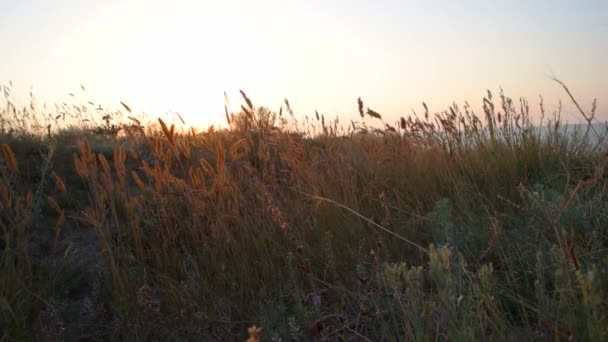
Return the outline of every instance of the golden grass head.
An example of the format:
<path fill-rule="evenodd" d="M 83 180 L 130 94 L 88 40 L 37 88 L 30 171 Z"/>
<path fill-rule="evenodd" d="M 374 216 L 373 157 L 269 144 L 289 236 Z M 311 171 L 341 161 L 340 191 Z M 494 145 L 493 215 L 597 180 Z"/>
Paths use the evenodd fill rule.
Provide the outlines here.
<path fill-rule="evenodd" d="M 239 90 L 240 93 L 244 99 L 247 105 L 250 110 L 254 110 L 254 108 L 252 102 L 248 97 L 243 90 Z"/>
<path fill-rule="evenodd" d="M 111 175 L 111 170 L 109 164 L 107 160 L 103 154 L 99 153 L 98 156 L 99 161 L 103 171 L 107 176 Z"/>
<path fill-rule="evenodd" d="M 189 180 L 191 185 L 196 188 L 203 186 L 205 184 L 205 180 L 204 176 L 203 171 L 199 168 L 190 167 L 189 172 Z"/>
<path fill-rule="evenodd" d="M 223 147 L 223 146 L 218 144 L 216 150 L 216 171 L 219 175 L 223 169 L 223 168 L 225 161 L 225 151 Z"/>
<path fill-rule="evenodd" d="M 136 184 L 140 190 L 145 190 L 146 186 L 138 175 L 133 169 L 131 172 L 131 175 Z"/>
<path fill-rule="evenodd" d="M 240 139 L 231 145 L 230 149 L 230 153 L 233 160 L 237 159 L 243 155 L 242 150 L 246 145 L 247 141 L 243 138 L 241 139 Z"/>
<path fill-rule="evenodd" d="M 1 147 L 7 166 L 11 172 L 16 173 L 14 174 L 18 173 L 18 164 L 15 155 L 9 145 L 5 143 L 4 142 L 1 146 Z"/>
<path fill-rule="evenodd" d="M 367 108 L 367 114 L 374 118 L 381 119 L 382 119 L 382 116 L 377 112 L 369 108 Z"/>
<path fill-rule="evenodd" d="M 183 140 L 178 143 L 178 150 L 182 152 L 183 157 L 189 160 L 191 156 L 191 153 L 190 146 L 187 140 Z"/>
<path fill-rule="evenodd" d="M 88 169 L 85 162 L 79 157 L 77 153 L 73 152 L 73 158 L 75 170 L 77 174 L 81 177 L 85 178 L 88 177 Z"/>
<path fill-rule="evenodd" d="M 63 214 L 63 210 L 55 200 L 53 197 L 49 196 L 47 196 L 47 202 L 50 208 L 52 208 L 58 215 L 62 215 Z"/>
<path fill-rule="evenodd" d="M 258 327 L 255 325 L 254 325 L 248 328 L 249 339 L 248 337 L 247 342 L 256 342 L 260 341 L 260 335 L 263 328 L 262 327 Z"/>
<path fill-rule="evenodd" d="M 174 136 L 175 130 L 174 132 L 175 127 L 172 124 L 170 129 L 169 129 L 166 123 L 160 118 L 158 120 L 161 126 L 161 128 L 164 134 L 172 147 L 176 146 L 175 145 Z"/>
<path fill-rule="evenodd" d="M 67 193 L 66 192 L 66 187 L 64 181 L 57 174 L 53 172 L 53 176 L 55 184 L 58 190 L 63 194 Z"/>
<path fill-rule="evenodd" d="M 362 100 L 360 96 L 357 100 L 358 104 L 358 109 L 359 113 L 362 118 L 364 117 L 364 105 Z"/>
<path fill-rule="evenodd" d="M 86 164 L 89 160 L 94 159 L 94 155 L 92 154 L 91 149 L 89 143 L 85 140 L 81 140 L 80 145 L 82 159 L 85 163 Z"/>
<path fill-rule="evenodd" d="M 126 151 L 124 145 L 120 145 L 116 146 L 113 151 L 113 158 L 114 166 L 117 168 L 123 168 L 126 160 Z"/>
<path fill-rule="evenodd" d="M 199 161 L 201 168 L 207 175 L 215 175 L 215 170 L 207 160 L 201 158 Z"/>

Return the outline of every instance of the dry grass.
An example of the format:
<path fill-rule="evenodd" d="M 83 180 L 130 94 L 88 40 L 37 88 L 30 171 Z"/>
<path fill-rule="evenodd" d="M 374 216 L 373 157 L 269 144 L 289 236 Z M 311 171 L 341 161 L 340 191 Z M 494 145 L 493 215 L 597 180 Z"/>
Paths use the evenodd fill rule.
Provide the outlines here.
<path fill-rule="evenodd" d="M 162 340 L 316 340 L 541 339 L 606 340 L 608 217 L 605 144 L 590 134 L 606 134 L 597 129 L 564 133 L 558 112 L 547 119 L 541 104 L 542 125 L 533 125 L 528 103 L 516 103 L 501 93 L 498 106 L 488 92 L 481 117 L 466 106 L 432 114 L 427 110 L 419 117 L 403 117 L 392 125 L 358 99 L 358 109 L 363 121 L 344 127 L 318 114 L 298 123 L 286 99 L 287 117 L 255 106 L 243 91 L 243 113 L 226 113 L 230 130 L 185 131 L 160 118 L 157 126 L 143 127 L 127 105 L 125 123 L 104 117 L 100 128 L 123 127 L 121 133 L 78 139 L 60 130 L 39 141 L 21 131 L 3 136 L 0 183 L 2 236 L 0 254 L 0 338 Z M 41 151 L 33 158 L 16 153 L 29 145 Z M 3 122 L 8 125 L 10 113 L 3 112 Z"/>

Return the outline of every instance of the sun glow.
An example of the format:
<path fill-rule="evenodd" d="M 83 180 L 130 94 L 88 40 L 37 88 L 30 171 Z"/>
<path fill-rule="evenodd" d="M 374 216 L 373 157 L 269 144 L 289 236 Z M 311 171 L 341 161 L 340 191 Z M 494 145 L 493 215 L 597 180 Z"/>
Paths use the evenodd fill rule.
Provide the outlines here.
<path fill-rule="evenodd" d="M 226 124 L 224 112 L 224 90 L 229 95 L 229 111 L 238 111 L 241 103 L 238 93 L 238 89 L 244 89 L 254 99 L 277 102 L 281 99 L 270 99 L 278 87 L 277 62 L 273 57 L 273 48 L 268 35 L 248 36 L 242 32 L 245 28 L 237 25 L 231 26 L 223 24 L 213 19 L 205 20 L 183 16 L 166 19 L 163 25 L 153 24 L 140 24 L 136 29 L 130 28 L 131 34 L 122 38 L 122 45 L 118 56 L 114 58 L 113 79 L 118 80 L 118 86 L 125 102 L 152 114 L 159 111 L 175 111 L 180 113 L 189 125 L 200 126 Z"/>
<path fill-rule="evenodd" d="M 608 115 L 601 95 L 608 93 L 608 77 L 603 58 L 606 54 L 606 6 L 573 4 L 550 7 L 542 11 L 537 7 L 523 15 L 512 1 L 499 6 L 485 2 L 465 6 L 451 2 L 420 4 L 405 1 L 359 2 L 313 0 L 308 2 L 269 0 L 250 1 L 134 0 L 81 0 L 1 2 L 0 12 L 0 39 L 7 47 L 0 64 L 0 85 L 14 80 L 17 104 L 27 105 L 30 85 L 39 102 L 57 103 L 74 101 L 68 93 L 78 93 L 84 102 L 102 103 L 105 108 L 120 107 L 121 100 L 137 112 L 146 112 L 152 119 L 167 112 L 179 112 L 188 124 L 199 126 L 226 124 L 224 112 L 224 90 L 229 94 L 229 111 L 238 111 L 242 102 L 238 90 L 243 89 L 256 105 L 278 110 L 284 98 L 288 98 L 297 116 L 314 115 L 316 109 L 327 117 L 338 116 L 346 121 L 357 118 L 356 99 L 361 96 L 366 104 L 392 121 L 421 109 L 421 102 L 425 100 L 432 112 L 444 110 L 455 101 L 461 105 L 467 100 L 478 112 L 487 88 L 497 94 L 499 86 L 516 99 L 523 95 L 534 105 L 543 94 L 547 110 L 553 110 L 564 96 L 562 89 L 546 76 L 554 74 L 568 84 L 581 104 L 589 104 L 594 97 L 599 97 L 598 117 L 605 121 Z M 565 100 L 564 116 L 573 120 L 581 119 Z M 574 9 L 583 10 L 572 25 L 564 26 Z M 79 94 L 81 83 L 86 87 L 86 94 Z"/>

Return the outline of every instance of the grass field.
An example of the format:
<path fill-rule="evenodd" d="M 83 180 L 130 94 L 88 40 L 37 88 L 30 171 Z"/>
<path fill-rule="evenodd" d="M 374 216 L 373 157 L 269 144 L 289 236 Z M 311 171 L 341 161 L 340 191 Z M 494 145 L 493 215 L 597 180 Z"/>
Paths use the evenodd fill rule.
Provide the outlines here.
<path fill-rule="evenodd" d="M 360 120 L 344 126 L 317 115 L 296 124 L 287 102 L 278 114 L 254 106 L 244 93 L 242 113 L 227 115 L 231 129 L 199 131 L 178 128 L 167 120 L 144 125 L 128 107 L 88 120 L 87 106 L 58 107 L 53 114 L 38 115 L 34 108 L 16 109 L 8 102 L 0 114 L 0 340 L 140 340 L 150 341 L 237 340 L 265 341 L 538 340 L 608 340 L 608 160 L 605 125 L 594 121 L 592 112 L 581 111 L 589 123 L 574 130 L 561 124 L 559 113 L 487 93 L 482 113 L 473 113 L 468 106 L 403 118 L 392 125 L 359 100 Z"/>

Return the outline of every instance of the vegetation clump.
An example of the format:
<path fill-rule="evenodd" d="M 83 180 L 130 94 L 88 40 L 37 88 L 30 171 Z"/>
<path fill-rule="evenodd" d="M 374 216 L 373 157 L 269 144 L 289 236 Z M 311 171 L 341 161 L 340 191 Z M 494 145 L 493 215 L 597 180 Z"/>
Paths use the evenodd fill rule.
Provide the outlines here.
<path fill-rule="evenodd" d="M 559 111 L 547 115 L 541 102 L 539 113 L 532 114 L 525 99 L 517 103 L 501 93 L 497 103 L 489 91 L 481 115 L 455 105 L 440 113 L 425 112 L 389 123 L 358 99 L 361 120 L 346 127 L 319 114 L 297 121 L 287 100 L 278 113 L 255 106 L 245 94 L 241 113 L 225 113 L 230 129 L 197 131 L 166 119 L 147 124 L 123 103 L 124 113 L 99 110 L 95 117 L 88 106 L 57 107 L 54 115 L 39 115 L 33 108 L 18 110 L 10 103 L 0 113 L 0 340 L 246 340 L 419 340 L 442 339 L 483 340 L 604 340 L 608 339 L 608 196 L 606 126 L 594 121 L 594 109 L 585 115 L 586 126 L 563 125 Z"/>

